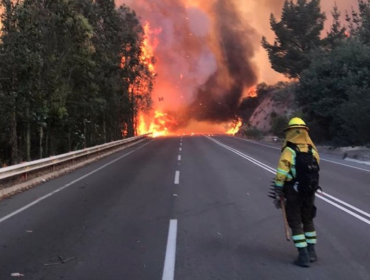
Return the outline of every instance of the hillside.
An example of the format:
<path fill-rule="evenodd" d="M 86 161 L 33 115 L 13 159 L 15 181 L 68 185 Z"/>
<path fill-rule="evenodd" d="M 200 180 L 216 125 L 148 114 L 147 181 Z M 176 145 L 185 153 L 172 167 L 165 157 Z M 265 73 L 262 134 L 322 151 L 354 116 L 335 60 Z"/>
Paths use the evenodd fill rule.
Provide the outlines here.
<path fill-rule="evenodd" d="M 258 96 L 253 100 L 245 100 L 242 106 L 242 111 L 241 115 L 243 118 L 244 130 L 248 127 L 253 128 L 265 134 L 271 134 L 272 127 L 275 119 L 285 119 L 291 117 L 298 109 L 294 101 L 294 94 L 290 89 L 292 85 L 284 83 L 271 87 L 257 89 Z M 248 102 L 250 106 L 246 105 Z"/>

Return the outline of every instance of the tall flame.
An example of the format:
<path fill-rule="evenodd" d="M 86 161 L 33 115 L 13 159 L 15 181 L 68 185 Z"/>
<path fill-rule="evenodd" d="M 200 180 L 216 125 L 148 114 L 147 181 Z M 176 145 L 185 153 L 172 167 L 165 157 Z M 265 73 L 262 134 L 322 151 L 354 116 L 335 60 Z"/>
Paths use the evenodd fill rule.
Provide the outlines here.
<path fill-rule="evenodd" d="M 170 131 L 170 127 L 176 126 L 177 124 L 176 120 L 171 116 L 166 113 L 161 112 L 159 111 L 155 111 L 154 114 L 151 118 L 149 125 L 145 124 L 148 122 L 146 120 L 148 116 L 141 114 L 139 117 L 138 134 L 140 135 L 148 133 L 152 133 L 152 137 L 169 136 L 175 134 Z"/>
<path fill-rule="evenodd" d="M 144 37 L 143 44 L 141 49 L 142 53 L 141 59 L 148 67 L 150 72 L 154 75 L 155 75 L 155 69 L 153 60 L 154 56 L 154 52 L 157 47 L 159 43 L 159 41 L 156 37 L 151 35 L 157 35 L 163 30 L 159 29 L 152 30 L 149 22 L 147 21 L 146 21 L 143 27 L 145 36 Z"/>
<path fill-rule="evenodd" d="M 153 137 L 168 136 L 169 132 L 168 129 L 168 125 L 172 125 L 175 124 L 174 119 L 169 117 L 167 114 L 162 112 L 156 109 L 153 116 L 153 112 L 145 114 L 141 111 L 138 118 L 137 133 L 140 135 L 144 134 L 151 133 Z M 154 56 L 154 52 L 158 45 L 160 40 L 155 36 L 159 34 L 163 31 L 160 29 L 151 30 L 150 22 L 146 21 L 143 27 L 144 33 L 144 37 L 141 50 L 142 51 L 141 60 L 147 65 L 149 70 L 153 76 L 156 75 L 154 62 L 153 60 Z"/>
<path fill-rule="evenodd" d="M 226 134 L 230 135 L 234 135 L 239 132 L 240 129 L 242 125 L 242 120 L 240 119 L 237 120 L 239 121 L 229 124 L 229 126 L 232 126 L 227 130 Z"/>

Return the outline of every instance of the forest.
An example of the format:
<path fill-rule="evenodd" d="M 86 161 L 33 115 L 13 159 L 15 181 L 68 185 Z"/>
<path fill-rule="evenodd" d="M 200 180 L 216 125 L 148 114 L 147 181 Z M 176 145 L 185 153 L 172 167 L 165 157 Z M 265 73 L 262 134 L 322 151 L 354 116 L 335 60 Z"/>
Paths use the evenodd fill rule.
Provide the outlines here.
<path fill-rule="evenodd" d="M 26 0 L 20 1 L 0 0 L 1 17 L 0 52 L 0 165 L 4 166 L 46 157 L 117 140 L 135 135 L 138 115 L 140 111 L 150 110 L 152 103 L 151 95 L 156 75 L 152 70 L 155 59 L 147 55 L 143 49 L 145 33 L 136 13 L 126 5 L 116 7 L 114 0 Z"/>
<path fill-rule="evenodd" d="M 295 114 L 305 118 L 309 125 L 312 133 L 317 141 L 337 146 L 354 145 L 369 145 L 370 139 L 370 0 L 358 0 L 358 7 L 354 7 L 351 11 L 341 12 L 336 5 L 332 11 L 332 24 L 330 30 L 325 32 L 324 24 L 328 17 L 321 11 L 320 0 L 300 0 L 296 1 L 286 0 L 283 9 L 280 21 L 272 14 L 270 20 L 270 25 L 276 36 L 274 43 L 269 43 L 265 37 L 262 41 L 262 45 L 268 53 L 272 68 L 276 71 L 285 75 L 290 81 L 282 90 L 279 85 L 269 86 L 270 90 L 287 91 L 294 93 L 296 104 Z M 280 130 L 285 122 L 280 120 L 290 116 L 281 116 L 275 122 Z M 262 84 L 257 87 L 257 93 L 261 95 L 266 91 L 266 85 Z"/>

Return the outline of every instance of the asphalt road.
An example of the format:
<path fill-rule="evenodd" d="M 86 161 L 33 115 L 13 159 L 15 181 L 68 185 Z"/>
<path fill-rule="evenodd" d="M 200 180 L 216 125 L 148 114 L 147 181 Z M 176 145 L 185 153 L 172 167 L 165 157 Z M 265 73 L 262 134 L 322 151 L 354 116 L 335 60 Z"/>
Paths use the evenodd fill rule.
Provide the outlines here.
<path fill-rule="evenodd" d="M 52 280 L 56 279 L 87 280 L 123 279 L 128 280 L 198 280 L 292 279 L 296 280 L 317 279 L 370 279 L 370 167 L 339 161 L 335 163 L 323 156 L 321 178 L 324 193 L 317 196 L 318 216 L 316 220 L 318 239 L 317 249 L 320 259 L 308 269 L 294 266 L 293 261 L 297 253 L 292 243 L 286 243 L 281 213 L 275 209 L 266 194 L 279 156 L 279 150 L 233 137 L 217 136 L 211 137 L 161 138 L 146 141 L 33 189 L 0 202 L 0 280 L 13 279 L 10 273 L 23 273 L 23 279 Z M 61 263 L 58 255 L 67 262 Z"/>

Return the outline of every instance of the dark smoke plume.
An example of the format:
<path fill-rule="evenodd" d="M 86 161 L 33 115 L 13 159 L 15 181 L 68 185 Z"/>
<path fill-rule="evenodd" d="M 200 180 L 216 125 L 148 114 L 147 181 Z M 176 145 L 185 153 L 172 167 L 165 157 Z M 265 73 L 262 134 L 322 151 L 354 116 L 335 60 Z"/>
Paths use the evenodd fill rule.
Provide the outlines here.
<path fill-rule="evenodd" d="M 215 23 L 217 38 L 217 44 L 222 53 L 224 66 L 227 69 L 218 70 L 202 85 L 198 89 L 194 101 L 190 104 L 188 116 L 200 121 L 223 122 L 229 121 L 235 119 L 241 98 L 245 89 L 251 87 L 257 83 L 256 67 L 251 61 L 254 56 L 255 48 L 255 39 L 256 31 L 245 22 L 241 18 L 240 14 L 233 2 L 229 0 L 218 0 L 213 7 L 213 11 L 215 15 Z M 224 84 L 222 75 L 225 75 L 225 70 L 229 74 L 230 84 Z"/>

